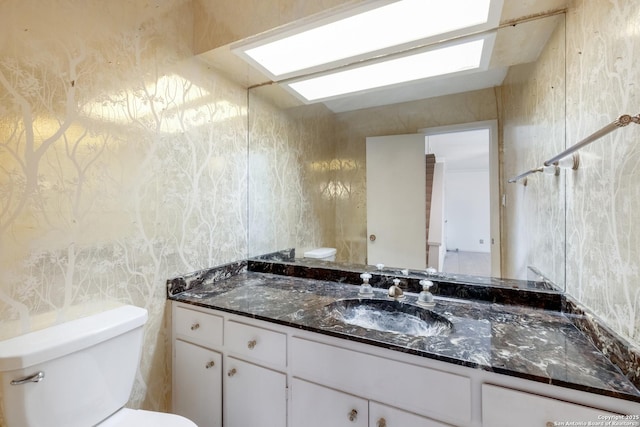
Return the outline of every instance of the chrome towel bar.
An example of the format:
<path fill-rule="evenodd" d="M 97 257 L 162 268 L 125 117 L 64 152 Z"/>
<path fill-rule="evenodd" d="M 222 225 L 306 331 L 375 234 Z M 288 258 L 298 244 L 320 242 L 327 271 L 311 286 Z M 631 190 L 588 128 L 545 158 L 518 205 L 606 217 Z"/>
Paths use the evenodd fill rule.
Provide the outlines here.
<path fill-rule="evenodd" d="M 601 138 L 618 128 L 626 126 L 631 123 L 640 124 L 640 114 L 636 115 L 637 116 L 625 115 L 621 116 L 613 122 L 607 125 L 555 156 L 545 161 L 544 166 L 532 169 L 517 176 L 513 177 L 508 180 L 509 183 L 514 183 L 530 174 L 543 171 L 545 167 L 557 166 L 560 161 L 566 157 L 587 145 Z M 577 161 L 574 160 L 573 169 L 577 169 Z"/>

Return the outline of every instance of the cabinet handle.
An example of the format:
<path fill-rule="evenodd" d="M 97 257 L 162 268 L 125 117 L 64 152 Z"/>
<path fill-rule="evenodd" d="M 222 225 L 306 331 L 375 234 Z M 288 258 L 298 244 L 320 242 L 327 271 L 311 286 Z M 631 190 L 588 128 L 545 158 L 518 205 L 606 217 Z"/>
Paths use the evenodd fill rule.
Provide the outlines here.
<path fill-rule="evenodd" d="M 215 366 L 215 362 L 212 360 L 208 362 L 205 366 L 206 369 L 209 369 Z"/>
<path fill-rule="evenodd" d="M 230 377 L 234 376 L 237 372 L 236 368 L 232 368 L 232 369 L 228 371 L 228 376 Z"/>
<path fill-rule="evenodd" d="M 353 422 L 356 421 L 358 413 L 359 412 L 355 409 L 352 409 L 349 414 L 349 421 Z"/>
<path fill-rule="evenodd" d="M 249 349 L 253 349 L 256 346 L 257 342 L 256 340 L 252 340 L 248 341 L 248 347 Z"/>
<path fill-rule="evenodd" d="M 377 423 L 377 427 L 387 427 L 385 418 L 380 418 Z"/>
<path fill-rule="evenodd" d="M 193 331 L 197 330 L 198 328 L 199 330 L 200 325 L 199 323 L 195 323 L 191 325 L 190 329 Z"/>

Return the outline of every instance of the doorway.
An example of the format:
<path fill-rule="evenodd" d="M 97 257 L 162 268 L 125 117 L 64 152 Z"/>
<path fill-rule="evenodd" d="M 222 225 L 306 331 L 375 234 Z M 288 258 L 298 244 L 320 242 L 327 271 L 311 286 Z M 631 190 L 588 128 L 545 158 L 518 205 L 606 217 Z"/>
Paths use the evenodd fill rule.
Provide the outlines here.
<path fill-rule="evenodd" d="M 435 154 L 437 161 L 444 163 L 445 175 L 444 208 L 446 253 L 442 270 L 449 273 L 501 277 L 500 250 L 500 223 L 499 219 L 498 158 L 497 124 L 494 120 L 443 127 L 420 129 L 426 136 L 426 153 Z"/>

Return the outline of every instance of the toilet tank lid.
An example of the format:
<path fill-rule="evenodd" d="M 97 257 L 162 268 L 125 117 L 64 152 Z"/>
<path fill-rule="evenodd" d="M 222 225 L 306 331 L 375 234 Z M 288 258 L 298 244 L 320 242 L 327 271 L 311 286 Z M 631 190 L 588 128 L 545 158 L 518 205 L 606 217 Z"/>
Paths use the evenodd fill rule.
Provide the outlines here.
<path fill-rule="evenodd" d="M 0 372 L 22 369 L 84 349 L 117 336 L 144 325 L 148 317 L 147 310 L 142 308 L 127 305 L 25 334 L 0 342 Z"/>
<path fill-rule="evenodd" d="M 318 248 L 308 251 L 304 252 L 304 257 L 309 258 L 325 258 L 336 254 L 337 251 L 336 248 L 332 248 L 322 247 L 323 248 Z"/>

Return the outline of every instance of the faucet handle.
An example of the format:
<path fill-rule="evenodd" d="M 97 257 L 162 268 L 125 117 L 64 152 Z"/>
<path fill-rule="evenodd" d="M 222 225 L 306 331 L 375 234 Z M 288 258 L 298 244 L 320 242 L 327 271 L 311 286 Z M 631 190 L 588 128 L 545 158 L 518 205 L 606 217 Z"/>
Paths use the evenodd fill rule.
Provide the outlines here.
<path fill-rule="evenodd" d="M 433 295 L 429 292 L 429 288 L 433 286 L 433 282 L 429 280 L 422 280 L 418 283 L 423 286 L 423 291 L 419 294 L 417 303 L 422 306 L 429 307 L 434 307 L 435 303 Z"/>
<path fill-rule="evenodd" d="M 384 269 L 385 265 L 381 263 L 377 264 L 376 263 L 376 268 L 380 271 Z"/>
<path fill-rule="evenodd" d="M 423 288 L 424 291 L 427 291 L 434 285 L 432 281 L 428 280 L 420 280 L 419 283 Z"/>
<path fill-rule="evenodd" d="M 438 272 L 437 271 L 436 269 L 432 267 L 429 267 L 425 269 L 427 275 L 432 276 L 430 275 L 434 275 Z"/>
<path fill-rule="evenodd" d="M 371 279 L 372 275 L 368 273 L 363 273 L 359 276 L 362 278 L 363 282 L 360 286 L 360 290 L 359 291 L 358 296 L 363 297 L 372 297 L 373 295 L 373 291 L 372 287 L 369 283 L 369 279 Z"/>

